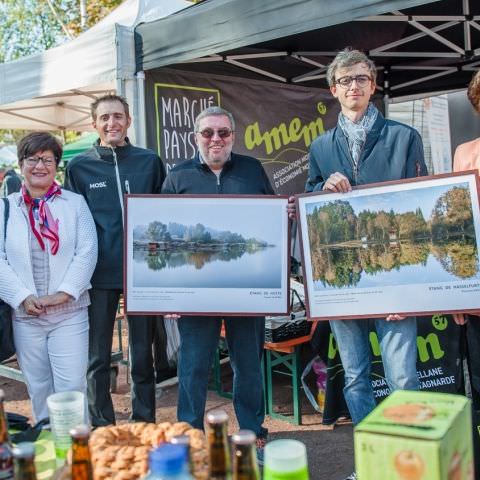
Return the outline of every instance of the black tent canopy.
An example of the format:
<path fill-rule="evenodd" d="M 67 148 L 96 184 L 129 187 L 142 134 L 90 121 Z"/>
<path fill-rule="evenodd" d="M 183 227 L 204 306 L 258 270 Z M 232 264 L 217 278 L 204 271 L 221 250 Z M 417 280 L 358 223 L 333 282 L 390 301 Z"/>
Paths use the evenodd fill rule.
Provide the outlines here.
<path fill-rule="evenodd" d="M 169 65 L 178 69 L 254 78 L 321 88 L 328 87 L 325 80 L 326 66 L 340 49 L 350 45 L 365 51 L 375 62 L 379 71 L 378 84 L 380 92 L 387 98 L 397 100 L 457 90 L 466 87 L 474 71 L 480 68 L 480 0 L 341 0 L 335 2 L 324 0 L 207 0 L 169 17 L 140 25 L 136 29 L 137 70 L 150 70 Z"/>

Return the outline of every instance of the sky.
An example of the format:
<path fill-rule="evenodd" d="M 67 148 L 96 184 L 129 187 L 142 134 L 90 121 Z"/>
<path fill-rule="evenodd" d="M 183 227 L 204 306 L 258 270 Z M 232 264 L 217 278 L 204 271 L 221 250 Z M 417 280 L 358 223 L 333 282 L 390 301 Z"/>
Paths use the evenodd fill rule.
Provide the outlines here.
<path fill-rule="evenodd" d="M 373 212 L 378 211 L 382 211 L 389 212 L 392 207 L 394 212 L 399 214 L 409 212 L 414 212 L 419 207 L 421 208 L 423 215 L 426 220 L 430 217 L 434 206 L 436 202 L 441 195 L 455 186 L 468 187 L 468 183 L 462 182 L 457 184 L 440 185 L 427 188 L 419 188 L 408 190 L 351 197 L 347 199 L 357 216 L 362 211 L 369 210 Z M 325 205 L 328 201 L 324 201 L 307 204 L 307 213 L 310 213 L 317 206 Z"/>
<path fill-rule="evenodd" d="M 273 203 L 265 199 L 243 199 L 242 203 L 247 200 L 248 208 L 244 203 L 240 205 L 236 200 L 224 199 L 219 203 L 216 199 L 184 198 L 170 198 L 162 196 L 157 198 L 133 198 L 129 199 L 128 213 L 129 225 L 133 214 L 134 225 L 146 225 L 153 221 L 159 221 L 165 224 L 172 222 L 190 226 L 200 223 L 207 227 L 223 231 L 228 230 L 232 232 L 241 234 L 245 238 L 256 238 L 271 242 L 278 241 L 282 236 L 282 224 L 286 228 L 286 204 Z M 284 214 L 284 222 L 281 221 Z"/>

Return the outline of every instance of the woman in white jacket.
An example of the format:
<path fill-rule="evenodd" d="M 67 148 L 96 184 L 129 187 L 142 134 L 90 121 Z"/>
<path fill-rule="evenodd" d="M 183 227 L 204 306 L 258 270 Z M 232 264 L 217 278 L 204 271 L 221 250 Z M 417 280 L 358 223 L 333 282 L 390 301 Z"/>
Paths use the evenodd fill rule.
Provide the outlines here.
<path fill-rule="evenodd" d="M 0 203 L 0 297 L 13 308 L 13 328 L 17 359 L 25 378 L 32 403 L 34 417 L 38 421 L 48 416 L 46 398 L 54 392 L 75 390 L 86 393 L 86 374 L 88 354 L 88 313 L 90 280 L 97 260 L 97 237 L 94 222 L 83 196 L 62 189 L 55 181 L 55 176 L 62 153 L 62 147 L 53 136 L 45 132 L 34 132 L 23 138 L 17 146 L 19 163 L 24 179 L 21 191 L 7 196 L 11 208 L 4 242 L 4 204 Z"/>

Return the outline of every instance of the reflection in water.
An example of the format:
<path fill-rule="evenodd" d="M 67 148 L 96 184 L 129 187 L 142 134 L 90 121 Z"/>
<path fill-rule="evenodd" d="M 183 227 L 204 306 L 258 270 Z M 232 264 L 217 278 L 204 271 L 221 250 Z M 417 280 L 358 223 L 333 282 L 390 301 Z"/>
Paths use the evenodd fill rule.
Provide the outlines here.
<path fill-rule="evenodd" d="M 253 254 L 268 248 L 264 246 L 243 244 L 238 244 L 220 248 L 214 248 L 195 251 L 186 249 L 158 250 L 153 252 L 140 248 L 134 248 L 133 253 L 133 258 L 136 263 L 147 263 L 149 270 L 162 270 L 166 268 L 178 268 L 187 265 L 193 266 L 197 270 L 201 270 L 206 264 L 217 261 L 228 262 L 239 258 L 246 254 Z"/>
<path fill-rule="evenodd" d="M 311 253 L 313 276 L 317 288 L 367 286 L 380 279 L 383 285 L 393 285 L 403 283 L 416 283 L 420 280 L 425 282 L 448 281 L 471 278 L 479 273 L 478 253 L 475 242 L 471 239 L 462 237 L 458 239 L 440 242 L 426 241 L 372 244 L 352 247 L 347 246 L 322 248 Z"/>

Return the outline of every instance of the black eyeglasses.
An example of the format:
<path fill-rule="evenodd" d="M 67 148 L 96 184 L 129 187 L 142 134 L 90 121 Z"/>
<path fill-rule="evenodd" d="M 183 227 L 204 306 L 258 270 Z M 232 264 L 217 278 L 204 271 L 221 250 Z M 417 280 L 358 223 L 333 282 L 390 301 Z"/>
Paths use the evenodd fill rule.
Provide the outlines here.
<path fill-rule="evenodd" d="M 25 157 L 24 159 L 27 165 L 31 167 L 36 167 L 41 160 L 42 162 L 45 167 L 49 167 L 53 166 L 56 162 L 56 159 L 51 157 L 45 157 L 33 156 L 31 157 Z"/>
<path fill-rule="evenodd" d="M 344 88 L 348 88 L 352 85 L 353 81 L 355 81 L 358 87 L 363 88 L 367 86 L 372 80 L 371 76 L 365 75 L 358 75 L 354 76 L 345 76 L 335 80 L 335 83 L 339 85 Z"/>
<path fill-rule="evenodd" d="M 216 130 L 211 128 L 206 128 L 198 132 L 201 136 L 207 139 L 211 138 L 215 135 L 215 131 L 217 133 L 220 138 L 226 138 L 230 137 L 233 132 L 231 129 L 227 128 L 221 128 Z"/>

